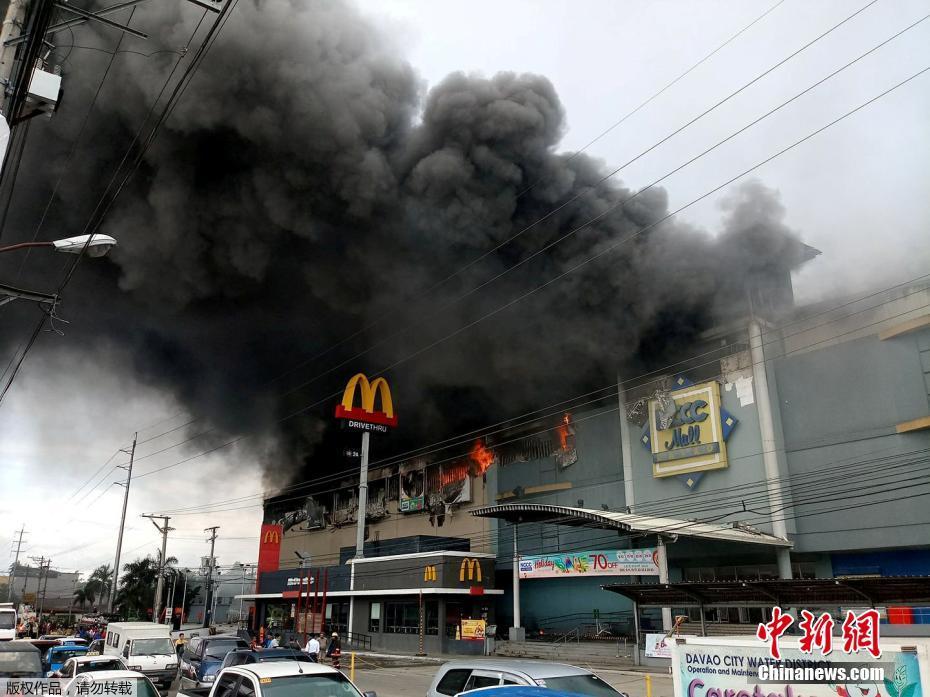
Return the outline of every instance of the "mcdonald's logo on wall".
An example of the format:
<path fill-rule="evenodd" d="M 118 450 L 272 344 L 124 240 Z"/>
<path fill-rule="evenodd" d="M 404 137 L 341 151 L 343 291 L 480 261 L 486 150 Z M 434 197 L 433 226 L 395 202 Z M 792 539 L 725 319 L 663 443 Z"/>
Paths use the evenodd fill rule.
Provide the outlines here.
<path fill-rule="evenodd" d="M 280 556 L 283 527 L 279 525 L 262 524 L 261 528 L 259 553 L 258 558 L 258 572 L 277 571 L 280 566 Z"/>
<path fill-rule="evenodd" d="M 435 565 L 428 565 L 424 567 L 424 573 L 423 578 L 424 582 L 434 582 L 438 581 L 437 569 Z"/>
<path fill-rule="evenodd" d="M 477 559 L 471 558 L 464 558 L 461 563 L 459 578 L 460 582 L 471 581 L 482 582 L 482 573 L 480 563 Z"/>
<path fill-rule="evenodd" d="M 383 377 L 379 377 L 370 382 L 365 374 L 359 373 L 350 379 L 346 386 L 341 403 L 336 406 L 335 413 L 336 418 L 348 421 L 348 426 L 365 430 L 373 430 L 386 431 L 388 427 L 395 427 L 397 423 L 397 417 L 394 411 L 390 388 L 387 382 Z M 360 392 L 360 406 L 355 406 L 355 398 L 356 392 Z M 376 397 L 380 399 L 380 410 L 376 410 L 375 405 Z M 375 425 L 381 428 L 365 428 L 366 425 Z"/>

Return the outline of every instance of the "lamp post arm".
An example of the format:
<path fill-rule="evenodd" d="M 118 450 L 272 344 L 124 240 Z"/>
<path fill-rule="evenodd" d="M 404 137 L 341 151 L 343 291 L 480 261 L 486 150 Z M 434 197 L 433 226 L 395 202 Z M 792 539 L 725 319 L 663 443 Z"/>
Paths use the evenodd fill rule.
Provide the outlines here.
<path fill-rule="evenodd" d="M 0 253 L 12 251 L 26 248 L 47 247 L 55 247 L 52 242 L 45 241 L 41 242 L 26 242 L 9 245 L 0 247 Z"/>

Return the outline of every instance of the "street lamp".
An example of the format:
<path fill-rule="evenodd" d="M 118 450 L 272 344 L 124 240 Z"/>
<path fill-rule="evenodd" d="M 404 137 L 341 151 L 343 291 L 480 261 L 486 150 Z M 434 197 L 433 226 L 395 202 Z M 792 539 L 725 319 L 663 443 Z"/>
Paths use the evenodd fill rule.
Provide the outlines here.
<path fill-rule="evenodd" d="M 92 257 L 100 257 L 106 255 L 112 247 L 117 246 L 117 240 L 110 236 L 101 234 L 83 235 L 51 241 L 35 242 L 26 242 L 0 247 L 0 253 L 22 249 L 39 247 L 52 248 L 60 252 L 79 254 L 86 248 L 86 255 Z"/>
<path fill-rule="evenodd" d="M 83 253 L 91 257 L 102 257 L 118 243 L 113 237 L 101 234 L 91 234 L 51 241 L 19 243 L 0 247 L 0 253 L 39 247 L 52 248 L 60 252 L 75 254 Z M 58 300 L 58 295 L 32 291 L 0 284 L 0 306 L 19 298 L 52 305 L 54 307 Z"/>

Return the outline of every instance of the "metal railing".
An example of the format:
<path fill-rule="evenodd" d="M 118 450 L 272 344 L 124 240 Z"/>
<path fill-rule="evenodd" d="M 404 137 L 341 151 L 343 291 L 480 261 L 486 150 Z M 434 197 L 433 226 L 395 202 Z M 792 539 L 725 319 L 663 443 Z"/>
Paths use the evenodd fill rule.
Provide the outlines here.
<path fill-rule="evenodd" d="M 570 641 L 580 642 L 580 636 L 579 628 L 577 627 L 569 631 L 556 638 L 552 643 L 555 644 L 563 643 L 567 643 Z"/>
<path fill-rule="evenodd" d="M 363 650 L 371 650 L 372 646 L 372 635 L 357 632 L 353 632 L 346 635 L 345 646 Z"/>

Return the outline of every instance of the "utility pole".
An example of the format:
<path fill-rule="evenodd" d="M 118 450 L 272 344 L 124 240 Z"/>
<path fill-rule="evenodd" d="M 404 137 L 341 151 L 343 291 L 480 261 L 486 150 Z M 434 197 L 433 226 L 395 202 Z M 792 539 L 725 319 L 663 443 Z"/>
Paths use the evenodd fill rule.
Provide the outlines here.
<path fill-rule="evenodd" d="M 0 82 L 5 88 L 10 82 L 12 75 L 15 57 L 17 50 L 15 46 L 8 46 L 7 41 L 19 37 L 25 22 L 26 7 L 28 0 L 10 0 L 6 12 L 0 32 Z"/>
<path fill-rule="evenodd" d="M 181 603 L 181 610 L 180 627 L 183 628 L 184 621 L 186 609 L 186 595 L 188 580 L 188 576 L 189 570 L 185 568 L 182 572 L 184 576 L 184 580 L 182 592 Z"/>
<path fill-rule="evenodd" d="M 166 605 L 165 620 L 165 624 L 167 625 L 173 617 L 175 604 L 175 593 L 177 582 L 177 570 L 175 569 L 172 575 L 172 582 L 170 594 L 170 602 Z M 170 613 L 168 612 L 170 607 Z"/>
<path fill-rule="evenodd" d="M 138 433 L 134 433 L 133 442 L 129 453 L 130 459 L 127 467 L 120 465 L 119 468 L 128 470 L 125 483 L 116 482 L 117 484 L 124 487 L 124 498 L 117 543 L 115 562 L 112 577 L 110 592 L 108 599 L 108 613 L 112 613 L 118 583 L 120 559 L 128 501 L 133 465 Z"/>
<path fill-rule="evenodd" d="M 35 599 L 32 605 L 37 615 L 37 623 L 39 620 L 39 599 L 41 588 L 42 575 L 45 562 L 44 556 L 39 557 L 30 556 L 30 559 L 37 564 L 38 569 Z M 23 596 L 25 596 L 25 592 L 28 581 L 28 572 L 24 584 Z"/>
<path fill-rule="evenodd" d="M 23 525 L 18 533 L 18 538 L 14 560 L 10 573 L 7 597 L 7 601 L 12 602 L 13 600 L 13 587 L 19 560 L 19 556 L 22 548 L 23 536 L 25 532 L 25 525 Z"/>
<path fill-rule="evenodd" d="M 74 605 L 74 595 L 76 591 L 76 586 L 79 580 L 79 574 L 76 570 L 74 578 L 72 581 L 72 591 L 69 603 L 69 612 L 68 627 L 71 628 L 72 624 L 72 620 Z"/>
<path fill-rule="evenodd" d="M 210 554 L 208 560 L 208 565 L 204 611 L 203 628 L 209 627 L 211 618 L 211 603 L 213 592 L 212 583 L 213 571 L 215 564 L 214 552 L 215 550 L 215 543 L 219 526 L 213 526 L 204 529 L 204 532 L 210 532 Z"/>
<path fill-rule="evenodd" d="M 169 527 L 170 516 L 159 516 L 144 514 L 141 516 L 149 519 L 162 535 L 162 545 L 160 554 L 157 583 L 155 601 L 153 608 L 153 622 L 158 624 L 158 615 L 160 610 L 164 584 L 164 572 L 166 564 L 166 549 L 168 532 L 174 528 Z M 159 519 L 163 521 L 163 525 L 159 526 L 154 519 Z"/>

